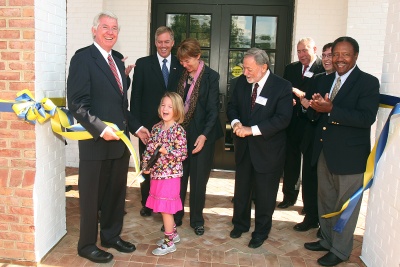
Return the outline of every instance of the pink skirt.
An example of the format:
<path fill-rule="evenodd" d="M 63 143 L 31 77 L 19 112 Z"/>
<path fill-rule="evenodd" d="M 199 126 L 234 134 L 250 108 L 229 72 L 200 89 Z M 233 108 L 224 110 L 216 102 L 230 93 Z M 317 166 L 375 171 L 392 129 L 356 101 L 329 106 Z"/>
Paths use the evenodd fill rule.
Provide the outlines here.
<path fill-rule="evenodd" d="M 146 202 L 146 207 L 147 207 L 153 210 L 153 212 L 160 212 L 164 213 L 173 214 L 183 209 L 182 204 L 180 197 L 180 178 L 174 178 L 170 179 L 150 179 L 150 189 L 149 196 Z"/>

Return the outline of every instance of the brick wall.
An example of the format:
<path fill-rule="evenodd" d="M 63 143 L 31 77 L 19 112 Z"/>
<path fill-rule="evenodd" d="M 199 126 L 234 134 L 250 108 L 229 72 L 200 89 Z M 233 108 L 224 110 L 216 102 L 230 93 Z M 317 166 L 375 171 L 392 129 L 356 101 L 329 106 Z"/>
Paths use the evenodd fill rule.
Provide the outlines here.
<path fill-rule="evenodd" d="M 31 262 L 35 262 L 34 245 L 34 216 L 33 191 L 35 179 L 35 171 L 36 159 L 35 150 L 36 144 L 35 126 L 28 124 L 17 119 L 14 113 L 0 113 L 0 239 L 0 257 L 3 261 L 16 260 Z M 18 91 L 25 88 L 33 92 L 35 88 L 34 81 L 35 58 L 34 53 L 34 0 L 19 1 L 15 0 L 2 1 L 0 3 L 0 90 L 1 98 L 11 100 L 15 98 Z"/>
<path fill-rule="evenodd" d="M 0 256 L 1 262 L 12 262 L 28 264 L 33 264 L 41 259 L 65 233 L 65 161 L 64 142 L 53 133 L 48 122 L 42 125 L 32 125 L 19 120 L 14 113 L 0 113 Z M 66 10 L 62 0 L 39 1 L 29 0 L 12 0 L 0 1 L 0 93 L 2 99 L 12 100 L 20 90 L 29 89 L 37 100 L 47 97 L 62 97 L 65 93 L 65 47 L 66 37 L 65 30 Z M 53 35 L 57 31 L 59 36 Z"/>
<path fill-rule="evenodd" d="M 388 142 L 385 152 L 382 156 L 377 168 L 373 186 L 370 190 L 365 232 L 361 259 L 369 266 L 400 266 L 400 244 L 398 238 L 400 234 L 400 185 L 399 181 L 400 166 L 398 162 L 399 157 L 400 137 L 400 117 L 392 119 L 390 132 L 391 138 Z M 376 48 L 383 49 L 383 67 L 381 83 L 381 93 L 400 97 L 400 17 L 400 5 L 398 0 L 388 0 L 388 7 L 387 26 L 385 31 L 386 37 L 382 45 L 375 45 Z M 378 130 L 382 129 L 388 115 L 389 109 L 380 109 L 378 115 Z"/>

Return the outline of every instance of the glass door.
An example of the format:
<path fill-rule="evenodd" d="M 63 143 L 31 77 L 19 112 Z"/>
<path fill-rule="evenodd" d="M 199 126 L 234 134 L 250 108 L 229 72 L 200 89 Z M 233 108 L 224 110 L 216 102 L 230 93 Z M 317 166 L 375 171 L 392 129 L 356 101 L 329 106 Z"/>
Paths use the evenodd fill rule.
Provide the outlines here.
<path fill-rule="evenodd" d="M 206 64 L 220 74 L 220 122 L 225 132 L 225 137 L 217 141 L 213 169 L 235 170 L 234 149 L 231 128 L 226 116 L 226 107 L 236 78 L 242 74 L 243 53 L 252 47 L 258 47 L 265 50 L 269 55 L 271 63 L 269 67 L 271 71 L 279 75 L 283 75 L 284 66 L 290 62 L 291 35 L 292 30 L 290 25 L 293 17 L 293 10 L 289 0 L 287 5 L 275 6 L 267 5 L 266 1 L 248 1 L 263 3 L 258 5 L 218 4 L 214 1 L 203 1 L 203 3 L 181 4 L 168 3 L 168 0 L 153 1 L 152 38 L 154 44 L 154 33 L 156 28 L 162 25 L 166 25 L 172 28 L 175 34 L 175 46 L 172 53 L 176 55 L 176 48 L 182 40 L 188 37 L 192 37 L 199 40 L 202 50 L 202 58 Z M 153 54 L 156 48 L 152 47 Z"/>

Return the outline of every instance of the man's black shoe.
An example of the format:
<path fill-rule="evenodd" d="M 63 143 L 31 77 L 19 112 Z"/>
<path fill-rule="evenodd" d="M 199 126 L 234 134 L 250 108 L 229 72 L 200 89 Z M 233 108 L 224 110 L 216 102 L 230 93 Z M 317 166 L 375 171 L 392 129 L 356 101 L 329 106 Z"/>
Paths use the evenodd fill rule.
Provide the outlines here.
<path fill-rule="evenodd" d="M 319 264 L 322 266 L 334 266 L 344 261 L 338 257 L 333 253 L 332 252 L 328 252 L 327 254 L 317 260 L 318 264 Z"/>
<path fill-rule="evenodd" d="M 151 209 L 144 206 L 143 206 L 140 211 L 140 215 L 144 217 L 146 217 L 151 216 L 152 212 L 152 210 Z"/>
<path fill-rule="evenodd" d="M 277 205 L 278 208 L 285 209 L 289 207 L 294 205 L 296 201 L 292 201 L 286 200 L 284 199 L 282 202 Z"/>
<path fill-rule="evenodd" d="M 78 255 L 91 261 L 97 263 L 106 263 L 110 262 L 113 258 L 113 256 L 112 254 L 98 248 L 97 248 L 93 250 L 94 251 L 84 253 L 78 251 Z"/>
<path fill-rule="evenodd" d="M 313 228 L 318 228 L 319 226 L 318 222 L 316 223 L 311 223 L 303 221 L 303 222 L 297 224 L 292 228 L 296 231 L 302 232 L 307 231 Z"/>
<path fill-rule="evenodd" d="M 182 225 L 182 221 L 176 221 L 175 224 L 177 227 Z M 163 226 L 162 224 L 161 231 L 161 232 L 165 232 L 164 224 Z"/>
<path fill-rule="evenodd" d="M 204 234 L 205 231 L 204 226 L 196 226 L 194 229 L 195 234 L 200 236 Z"/>
<path fill-rule="evenodd" d="M 329 249 L 324 248 L 320 243 L 319 241 L 315 241 L 317 242 L 313 242 L 305 243 L 304 246 L 305 248 L 312 251 L 329 251 Z"/>
<path fill-rule="evenodd" d="M 259 247 L 263 244 L 265 239 L 259 238 L 252 238 L 249 243 L 248 246 L 248 247 L 253 248 L 257 248 Z"/>
<path fill-rule="evenodd" d="M 236 239 L 236 238 L 240 238 L 243 232 L 235 228 L 230 232 L 230 237 Z"/>
<path fill-rule="evenodd" d="M 120 239 L 115 242 L 111 243 L 101 242 L 101 245 L 104 247 L 109 248 L 113 248 L 120 252 L 129 253 L 135 251 L 136 249 L 135 245 L 129 242 L 123 240 L 119 238 Z"/>

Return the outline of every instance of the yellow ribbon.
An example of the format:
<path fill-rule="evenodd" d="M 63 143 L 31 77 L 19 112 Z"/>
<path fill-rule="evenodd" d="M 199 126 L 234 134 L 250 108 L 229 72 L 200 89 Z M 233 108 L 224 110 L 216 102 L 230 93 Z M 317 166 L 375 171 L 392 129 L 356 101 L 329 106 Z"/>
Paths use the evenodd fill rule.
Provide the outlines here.
<path fill-rule="evenodd" d="M 39 102 L 34 101 L 33 96 L 29 90 L 25 89 L 17 93 L 17 97 L 16 101 L 0 100 L 1 103 L 12 104 L 12 108 L 19 118 L 23 118 L 27 121 L 33 123 L 37 121 L 42 124 L 50 118 L 51 126 L 54 133 L 58 134 L 68 139 L 75 140 L 86 140 L 91 139 L 94 137 L 79 124 L 71 125 L 67 115 L 65 111 L 59 108 L 48 98 L 44 98 Z M 133 158 L 136 173 L 139 173 L 140 167 L 138 157 L 128 137 L 124 133 L 124 131 L 120 130 L 115 124 L 108 122 L 103 122 L 117 131 L 114 133 L 122 140 L 129 150 Z M 83 129 L 77 132 L 76 129 Z"/>

